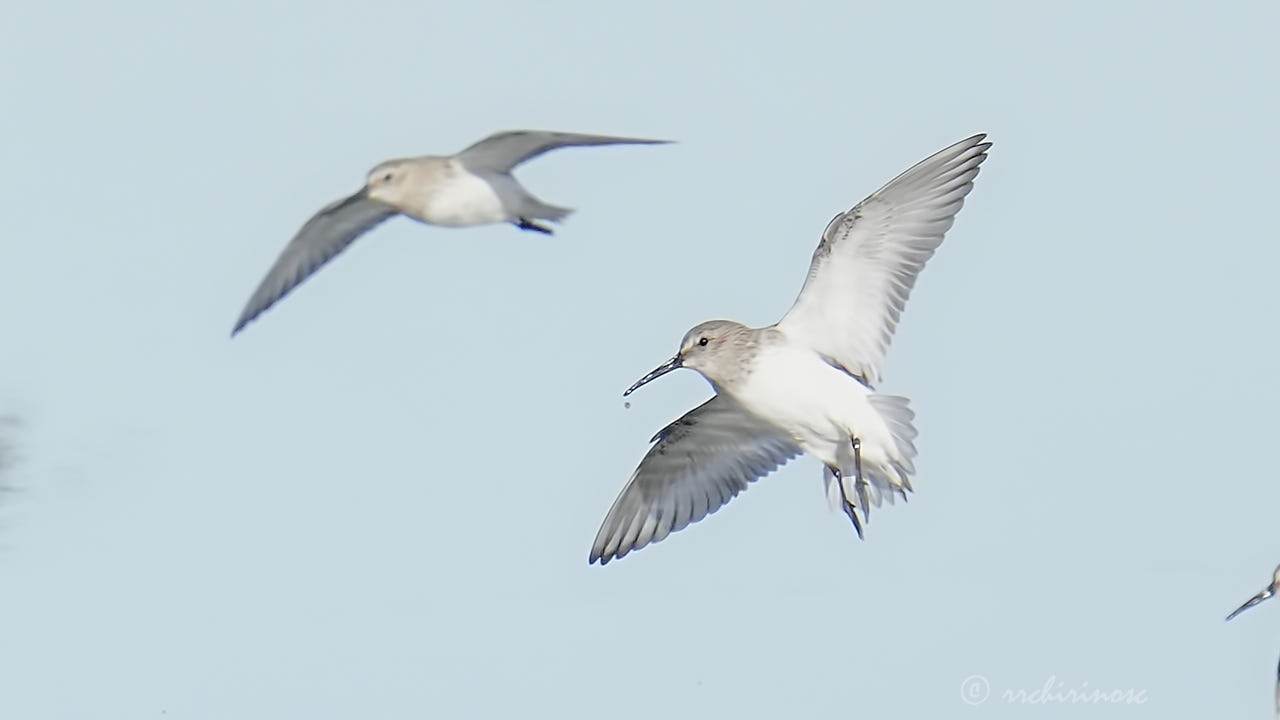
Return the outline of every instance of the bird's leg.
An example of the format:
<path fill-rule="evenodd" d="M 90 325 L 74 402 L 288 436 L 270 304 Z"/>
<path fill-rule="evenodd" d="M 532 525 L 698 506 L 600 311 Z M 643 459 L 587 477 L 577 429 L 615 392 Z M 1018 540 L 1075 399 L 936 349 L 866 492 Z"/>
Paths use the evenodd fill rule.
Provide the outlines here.
<path fill-rule="evenodd" d="M 855 484 L 864 515 L 869 523 L 869 516 L 871 505 L 869 499 L 869 491 L 870 483 L 866 481 L 863 475 L 861 465 L 860 448 L 861 444 L 860 439 L 855 437 L 851 439 L 854 456 L 856 477 Z"/>
<path fill-rule="evenodd" d="M 520 229 L 528 231 L 534 231 L 548 235 L 552 235 L 553 231 L 549 228 L 545 226 L 537 224 L 523 217 L 519 217 L 517 222 L 513 223 Z"/>
<path fill-rule="evenodd" d="M 856 508 L 846 495 L 843 483 L 843 476 L 838 468 L 828 466 L 832 472 L 841 494 L 843 510 L 852 522 L 854 526 L 859 538 L 863 540 L 863 530 L 860 522 L 856 514 Z"/>

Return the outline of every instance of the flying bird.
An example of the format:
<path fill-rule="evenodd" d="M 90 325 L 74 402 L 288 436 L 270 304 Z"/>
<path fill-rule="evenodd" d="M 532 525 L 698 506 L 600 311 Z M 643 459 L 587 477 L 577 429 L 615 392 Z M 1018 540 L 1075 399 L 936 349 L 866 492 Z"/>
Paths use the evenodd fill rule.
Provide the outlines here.
<path fill-rule="evenodd" d="M 551 235 L 554 231 L 537 220 L 560 222 L 573 210 L 549 204 L 530 193 L 510 174 L 515 167 L 546 152 L 562 147 L 631 144 L 665 144 L 671 141 L 540 131 L 513 131 L 496 133 L 451 156 L 425 156 L 385 161 L 369 171 L 364 187 L 350 196 L 331 203 L 307 221 L 281 253 L 244 308 L 231 333 L 232 337 L 367 231 L 399 213 L 421 222 L 446 227 L 464 227 L 509 222 L 521 229 Z"/>
<path fill-rule="evenodd" d="M 1255 606 L 1266 600 L 1275 596 L 1280 589 L 1280 566 L 1277 566 L 1273 574 L 1272 581 L 1255 595 L 1227 616 L 1226 621 L 1231 620 L 1246 610 Z M 1280 720 L 1280 665 L 1277 665 L 1277 680 L 1275 688 L 1275 697 L 1276 717 Z"/>
<path fill-rule="evenodd" d="M 970 190 L 991 145 L 981 133 L 953 145 L 916 164 L 846 212 L 838 213 L 823 232 L 798 299 L 777 324 L 753 329 L 736 322 L 719 320 L 698 324 L 684 335 L 677 354 L 632 385 L 624 395 L 677 368 L 692 368 L 708 380 L 717 394 L 658 433 L 652 446 L 608 512 L 591 549 L 589 561 L 603 564 L 660 540 L 716 511 L 755 480 L 768 474 L 803 452 L 822 460 L 828 501 L 846 513 L 860 538 L 871 508 L 911 490 L 915 431 L 907 398 L 875 392 L 892 336 L 919 272 L 938 248 Z"/>
<path fill-rule="evenodd" d="M 1248 609 L 1254 607 L 1262 602 L 1275 596 L 1280 587 L 1280 565 L 1274 571 L 1273 578 L 1270 584 L 1265 587 L 1255 595 L 1227 616 L 1226 620 L 1229 621 Z"/>

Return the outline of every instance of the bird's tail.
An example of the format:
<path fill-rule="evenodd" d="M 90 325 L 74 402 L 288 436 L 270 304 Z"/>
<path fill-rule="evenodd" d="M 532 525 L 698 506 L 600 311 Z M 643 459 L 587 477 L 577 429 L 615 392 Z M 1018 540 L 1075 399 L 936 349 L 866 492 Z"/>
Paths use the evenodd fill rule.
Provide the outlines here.
<path fill-rule="evenodd" d="M 565 218 L 574 212 L 573 209 L 552 205 L 535 199 L 530 214 L 533 219 L 543 219 L 559 223 Z"/>
<path fill-rule="evenodd" d="M 533 194 L 509 175 L 500 175 L 489 178 L 490 184 L 496 192 L 505 210 L 513 216 L 531 220 L 548 220 L 558 223 L 572 213 L 572 209 L 553 205 L 542 200 Z"/>
<path fill-rule="evenodd" d="M 871 405 L 880 415 L 892 438 L 892 447 L 884 449 L 887 460 L 883 462 L 871 461 L 863 454 L 861 470 L 865 484 L 858 486 L 856 470 L 851 461 L 848 468 L 842 468 L 844 496 L 856 503 L 864 519 L 868 519 L 871 506 L 879 507 L 884 500 L 893 505 L 896 494 L 905 500 L 911 491 L 910 476 L 915 470 L 913 459 L 917 452 L 913 442 L 918 433 L 913 425 L 914 412 L 910 409 L 908 398 L 894 395 L 872 394 L 867 397 Z M 828 499 L 833 509 L 842 509 L 843 499 L 830 468 L 825 468 L 824 477 Z"/>

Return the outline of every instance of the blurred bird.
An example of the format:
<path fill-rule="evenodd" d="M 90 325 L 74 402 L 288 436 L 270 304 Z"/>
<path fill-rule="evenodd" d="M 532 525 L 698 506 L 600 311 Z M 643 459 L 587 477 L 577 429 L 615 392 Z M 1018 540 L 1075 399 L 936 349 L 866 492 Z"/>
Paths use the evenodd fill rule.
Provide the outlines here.
<path fill-rule="evenodd" d="M 1280 586 L 1280 566 L 1277 566 L 1273 574 L 1273 578 L 1270 584 L 1265 587 L 1255 595 L 1227 616 L 1226 620 L 1230 621 L 1244 611 L 1257 605 L 1266 600 L 1275 596 Z"/>
<path fill-rule="evenodd" d="M 1280 588 L 1280 566 L 1277 566 L 1273 574 L 1272 581 L 1259 592 L 1227 616 L 1226 621 L 1231 620 L 1246 610 L 1255 606 L 1266 600 L 1275 596 Z M 1275 690 L 1276 716 L 1280 720 L 1280 665 L 1277 665 L 1277 678 Z"/>
<path fill-rule="evenodd" d="M 365 186 L 356 193 L 326 206 L 308 221 L 285 248 L 249 300 L 232 331 L 232 337 L 364 233 L 398 213 L 428 224 L 450 227 L 464 227 L 509 222 L 521 229 L 551 235 L 553 230 L 535 220 L 561 221 L 573 210 L 545 203 L 524 188 L 510 173 L 520 163 L 561 147 L 631 144 L 664 144 L 668 141 L 542 131 L 515 131 L 496 133 L 453 156 L 426 156 L 385 161 L 369 172 Z"/>

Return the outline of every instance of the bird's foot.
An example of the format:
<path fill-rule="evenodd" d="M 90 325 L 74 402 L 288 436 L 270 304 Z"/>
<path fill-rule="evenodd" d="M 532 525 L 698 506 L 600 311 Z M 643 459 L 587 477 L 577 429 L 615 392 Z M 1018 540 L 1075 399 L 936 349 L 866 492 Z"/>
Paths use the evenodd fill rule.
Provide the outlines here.
<path fill-rule="evenodd" d="M 548 235 L 554 235 L 553 230 L 545 226 L 533 222 L 525 218 L 521 217 L 514 223 L 520 230 L 533 231 Z"/>
<path fill-rule="evenodd" d="M 855 485 L 863 513 L 868 523 L 871 506 L 869 494 L 870 484 L 865 478 L 862 472 L 860 452 L 861 442 L 857 437 L 852 439 L 852 445 L 854 456 L 856 477 L 855 478 Z"/>
<path fill-rule="evenodd" d="M 833 473 L 842 498 L 842 509 L 854 526 L 859 539 L 864 539 L 862 525 L 857 515 L 856 506 L 849 498 L 845 492 L 843 481 L 843 476 L 837 468 L 831 467 Z"/>

